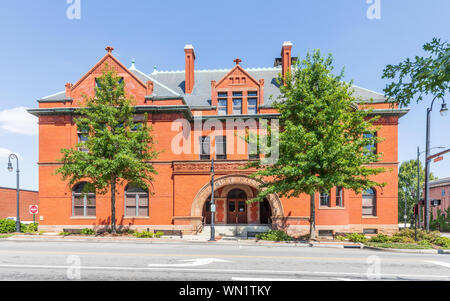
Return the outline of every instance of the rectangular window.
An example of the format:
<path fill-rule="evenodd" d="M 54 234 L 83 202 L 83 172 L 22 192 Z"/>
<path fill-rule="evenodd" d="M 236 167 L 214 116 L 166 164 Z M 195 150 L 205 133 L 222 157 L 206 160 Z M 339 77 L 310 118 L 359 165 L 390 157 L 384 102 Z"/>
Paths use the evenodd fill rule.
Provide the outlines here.
<path fill-rule="evenodd" d="M 372 154 L 376 154 L 377 152 L 377 144 L 371 144 L 364 147 L 368 150 L 367 151 L 374 153 Z M 364 134 L 365 139 L 366 138 L 370 138 L 377 137 L 377 133 L 373 134 Z"/>
<path fill-rule="evenodd" d="M 247 110 L 248 114 L 257 114 L 257 98 L 248 98 L 248 103 Z"/>
<path fill-rule="evenodd" d="M 227 110 L 228 106 L 227 105 L 227 100 L 226 98 L 224 99 L 218 99 L 218 115 L 227 115 L 228 111 Z"/>
<path fill-rule="evenodd" d="M 203 137 L 199 137 L 200 141 L 200 160 L 210 160 L 210 137 L 208 136 L 201 136 Z"/>
<path fill-rule="evenodd" d="M 82 129 L 78 129 L 78 134 L 77 132 L 78 139 L 78 143 L 84 143 L 88 141 L 88 131 Z M 84 152 L 88 152 L 88 149 L 83 147 L 79 147 L 78 150 Z"/>
<path fill-rule="evenodd" d="M 376 200 L 374 196 L 370 195 L 363 195 L 362 204 L 362 215 L 365 216 L 376 216 Z"/>
<path fill-rule="evenodd" d="M 338 186 L 337 188 L 336 186 L 336 206 L 339 207 L 344 207 L 343 200 L 343 188 Z"/>
<path fill-rule="evenodd" d="M 443 189 L 442 192 L 442 196 L 445 197 L 445 189 Z"/>
<path fill-rule="evenodd" d="M 76 217 L 95 217 L 96 215 L 96 199 L 95 195 L 89 194 L 83 194 L 79 193 L 81 194 L 75 194 L 73 198 L 73 216 Z"/>
<path fill-rule="evenodd" d="M 226 136 L 217 136 L 215 139 L 216 160 L 217 159 L 227 159 L 226 144 Z"/>
<path fill-rule="evenodd" d="M 367 235 L 376 234 L 378 233 L 378 230 L 376 229 L 363 229 L 363 234 L 369 234 Z"/>
<path fill-rule="evenodd" d="M 242 92 L 233 92 L 233 98 L 232 103 L 233 101 L 233 109 L 232 111 L 234 115 L 241 115 L 242 113 Z"/>
<path fill-rule="evenodd" d="M 149 203 L 148 194 L 144 193 L 135 194 L 129 193 L 127 193 L 125 199 L 126 205 L 125 203 L 126 209 L 126 216 L 131 217 L 148 217 L 149 215 Z"/>
<path fill-rule="evenodd" d="M 330 197 L 329 193 L 321 193 L 320 196 L 320 206 L 330 207 Z"/>

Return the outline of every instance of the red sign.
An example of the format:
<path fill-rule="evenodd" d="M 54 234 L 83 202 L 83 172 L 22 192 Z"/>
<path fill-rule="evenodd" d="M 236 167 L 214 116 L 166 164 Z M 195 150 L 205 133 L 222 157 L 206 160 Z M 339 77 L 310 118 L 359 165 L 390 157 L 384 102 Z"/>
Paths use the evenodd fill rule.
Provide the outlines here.
<path fill-rule="evenodd" d="M 438 162 L 443 160 L 443 158 L 441 155 L 439 158 L 438 156 L 435 160 L 434 158 L 434 162 Z"/>
<path fill-rule="evenodd" d="M 29 213 L 32 214 L 37 214 L 38 212 L 38 205 L 30 205 L 29 208 Z"/>

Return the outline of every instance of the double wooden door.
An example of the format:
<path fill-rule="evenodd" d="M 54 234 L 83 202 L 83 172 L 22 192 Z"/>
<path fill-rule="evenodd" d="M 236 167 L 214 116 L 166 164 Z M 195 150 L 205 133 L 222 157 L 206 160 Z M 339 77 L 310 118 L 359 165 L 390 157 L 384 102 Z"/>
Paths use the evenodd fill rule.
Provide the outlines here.
<path fill-rule="evenodd" d="M 228 199 L 227 202 L 227 224 L 247 224 L 247 205 L 245 200 L 243 199 Z"/>

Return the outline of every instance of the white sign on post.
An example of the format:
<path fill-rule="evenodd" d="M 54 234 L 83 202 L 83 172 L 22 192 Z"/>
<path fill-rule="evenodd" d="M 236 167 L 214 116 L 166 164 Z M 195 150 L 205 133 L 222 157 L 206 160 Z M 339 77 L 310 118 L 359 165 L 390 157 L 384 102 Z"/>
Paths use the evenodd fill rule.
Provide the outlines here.
<path fill-rule="evenodd" d="M 29 213 L 32 214 L 37 214 L 39 212 L 38 207 L 38 205 L 30 205 L 29 208 Z"/>

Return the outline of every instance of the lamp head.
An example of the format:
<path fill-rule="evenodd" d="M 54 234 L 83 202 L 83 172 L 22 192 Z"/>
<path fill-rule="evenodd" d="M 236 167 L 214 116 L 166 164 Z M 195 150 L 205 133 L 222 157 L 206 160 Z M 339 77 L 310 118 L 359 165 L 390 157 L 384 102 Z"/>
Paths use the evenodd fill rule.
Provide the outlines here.
<path fill-rule="evenodd" d="M 446 115 L 447 117 L 448 111 L 447 105 L 445 102 L 443 103 L 442 104 L 440 112 L 441 116 L 445 117 Z"/>
<path fill-rule="evenodd" d="M 13 167 L 11 161 L 9 160 L 7 169 L 8 169 L 9 172 L 12 172 L 13 171 Z"/>

